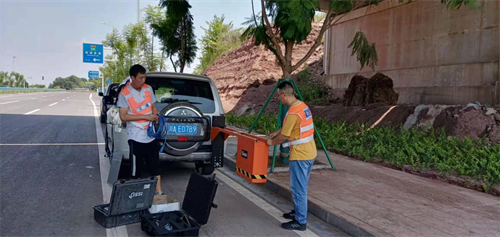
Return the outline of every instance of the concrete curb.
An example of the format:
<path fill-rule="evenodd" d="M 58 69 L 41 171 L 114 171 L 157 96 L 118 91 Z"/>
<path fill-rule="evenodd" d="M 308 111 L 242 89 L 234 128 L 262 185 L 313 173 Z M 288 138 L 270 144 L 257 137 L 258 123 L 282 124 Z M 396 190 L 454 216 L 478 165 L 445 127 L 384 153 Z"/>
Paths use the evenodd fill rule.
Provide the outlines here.
<path fill-rule="evenodd" d="M 332 225 L 342 231 L 352 236 L 374 236 L 373 234 L 358 226 L 348 221 L 341 216 L 329 212 L 323 208 L 318 204 L 308 199 L 308 212 L 316 216 L 320 219 Z M 293 203 L 293 200 L 291 190 L 288 188 L 275 183 L 268 179 L 266 183 L 263 184 L 266 188 L 270 190 L 289 201 Z M 236 166 L 236 161 L 232 158 L 225 155 L 224 158 L 224 165 L 234 171 Z"/>

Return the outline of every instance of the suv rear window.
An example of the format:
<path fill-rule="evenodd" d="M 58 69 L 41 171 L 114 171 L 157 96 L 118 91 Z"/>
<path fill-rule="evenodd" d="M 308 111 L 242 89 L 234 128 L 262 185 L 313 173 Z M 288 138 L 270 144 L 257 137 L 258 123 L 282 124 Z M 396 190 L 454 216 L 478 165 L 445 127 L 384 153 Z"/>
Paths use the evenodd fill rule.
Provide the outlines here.
<path fill-rule="evenodd" d="M 152 87 L 154 91 L 157 103 L 166 104 L 177 102 L 187 102 L 197 107 L 202 113 L 211 113 L 215 112 L 215 103 L 210 84 L 208 82 L 192 80 L 174 79 L 160 78 L 162 79 L 152 79 L 145 82 Z"/>

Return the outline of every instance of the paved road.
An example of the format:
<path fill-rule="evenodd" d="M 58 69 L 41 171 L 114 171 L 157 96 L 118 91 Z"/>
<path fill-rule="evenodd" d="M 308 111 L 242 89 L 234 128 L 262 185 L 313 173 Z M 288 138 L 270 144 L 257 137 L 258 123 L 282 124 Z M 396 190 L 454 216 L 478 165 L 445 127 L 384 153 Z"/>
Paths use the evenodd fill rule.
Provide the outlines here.
<path fill-rule="evenodd" d="M 41 93 L 31 94 L 0 95 L 0 236 L 145 236 L 138 223 L 117 229 L 105 229 L 94 221 L 92 206 L 103 203 L 103 185 L 100 168 L 104 159 L 100 159 L 98 136 L 102 136 L 101 125 L 96 126 L 95 108 L 91 100 L 98 106 L 100 98 L 94 94 L 89 98 L 90 93 Z M 220 207 L 212 210 L 208 224 L 201 228 L 200 236 L 315 236 L 313 232 L 298 232 L 283 230 L 279 226 L 281 220 L 275 216 L 290 207 L 290 203 L 276 197 L 271 202 L 279 206 L 279 210 L 243 187 L 222 172 L 216 171 L 220 184 L 215 201 Z M 164 192 L 175 198 L 182 200 L 189 176 L 195 166 L 191 164 L 177 163 L 163 163 L 162 181 Z M 318 235 L 342 235 L 322 222 L 315 222 L 310 224 Z"/>

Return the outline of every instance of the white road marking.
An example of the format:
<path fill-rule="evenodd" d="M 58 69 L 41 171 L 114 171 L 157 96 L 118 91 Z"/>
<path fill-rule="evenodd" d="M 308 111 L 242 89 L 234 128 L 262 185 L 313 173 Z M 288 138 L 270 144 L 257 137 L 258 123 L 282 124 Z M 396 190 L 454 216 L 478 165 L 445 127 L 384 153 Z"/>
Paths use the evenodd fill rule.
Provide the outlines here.
<path fill-rule="evenodd" d="M 62 99 L 62 101 L 65 101 L 65 99 Z"/>
<path fill-rule="evenodd" d="M 23 144 L 20 143 L 16 144 L 0 144 L 0 146 L 89 146 L 104 145 L 104 143 L 27 143 Z"/>
<path fill-rule="evenodd" d="M 35 110 L 25 113 L 25 115 L 28 115 L 34 113 L 38 111 L 40 111 L 40 109 L 35 109 Z"/>
<path fill-rule="evenodd" d="M 0 105 L 7 104 L 9 104 L 18 102 L 20 101 L 8 101 L 10 102 L 6 102 L 0 103 Z"/>
<path fill-rule="evenodd" d="M 59 102 L 54 102 L 56 103 L 53 103 L 47 106 L 52 106 L 57 104 Z"/>
<path fill-rule="evenodd" d="M 33 99 L 38 99 L 36 98 L 30 98 Z"/>
<path fill-rule="evenodd" d="M 217 177 L 229 186 L 235 190 L 243 196 L 266 212 L 270 215 L 276 219 L 281 222 L 287 222 L 290 221 L 282 217 L 282 212 L 264 200 L 259 197 L 255 194 L 233 180 L 221 172 L 216 170 Z M 305 231 L 300 231 L 292 230 L 300 236 L 304 236 L 317 237 L 315 233 L 308 229 Z"/>
<path fill-rule="evenodd" d="M 105 153 L 103 145 L 98 145 L 99 159 L 100 171 L 101 179 L 101 183 L 103 195 L 103 203 L 109 203 L 112 189 L 107 183 L 107 179 L 109 174 L 110 164 L 108 158 L 104 157 L 104 153 Z M 94 110 L 95 124 L 97 141 L 100 144 L 104 144 L 104 139 L 102 135 L 102 130 L 100 124 L 99 118 L 99 113 L 97 107 L 95 103 L 92 99 L 92 94 L 90 94 L 89 98 L 92 103 Z M 127 226 L 118 226 L 120 227 L 111 228 L 105 229 L 108 237 L 114 236 L 119 237 L 128 237 L 128 233 L 126 227 Z"/>

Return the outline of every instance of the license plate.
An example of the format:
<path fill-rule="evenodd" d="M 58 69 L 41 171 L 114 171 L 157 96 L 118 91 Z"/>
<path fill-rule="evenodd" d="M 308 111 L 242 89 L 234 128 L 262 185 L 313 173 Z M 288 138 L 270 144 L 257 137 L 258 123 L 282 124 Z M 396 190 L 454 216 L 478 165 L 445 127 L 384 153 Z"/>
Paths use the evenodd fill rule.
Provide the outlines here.
<path fill-rule="evenodd" d="M 167 133 L 170 135 L 196 135 L 198 134 L 197 130 L 198 126 L 197 125 L 185 124 L 168 124 L 168 129 Z"/>

